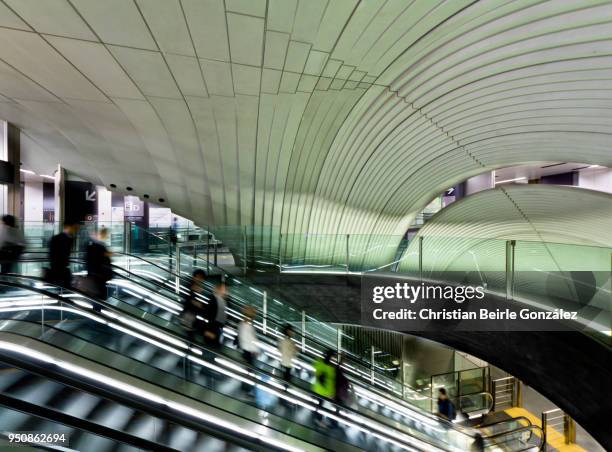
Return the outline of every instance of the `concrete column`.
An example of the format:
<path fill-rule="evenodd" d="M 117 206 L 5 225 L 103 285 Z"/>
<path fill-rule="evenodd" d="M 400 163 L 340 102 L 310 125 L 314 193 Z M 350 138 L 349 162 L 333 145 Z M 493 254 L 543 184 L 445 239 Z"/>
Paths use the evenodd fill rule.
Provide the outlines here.
<path fill-rule="evenodd" d="M 65 182 L 66 176 L 64 168 L 58 164 L 57 168 L 55 172 L 54 191 L 55 205 L 54 209 L 55 211 L 55 223 L 57 228 L 56 231 L 58 232 L 62 230 L 63 228 L 65 217 Z"/>
<path fill-rule="evenodd" d="M 8 123 L 6 125 L 6 160 L 12 165 L 13 177 L 13 182 L 7 185 L 7 200 L 6 213 L 19 218 L 20 214 L 21 201 L 20 172 L 20 167 L 21 163 L 20 158 L 20 130 L 12 124 Z"/>

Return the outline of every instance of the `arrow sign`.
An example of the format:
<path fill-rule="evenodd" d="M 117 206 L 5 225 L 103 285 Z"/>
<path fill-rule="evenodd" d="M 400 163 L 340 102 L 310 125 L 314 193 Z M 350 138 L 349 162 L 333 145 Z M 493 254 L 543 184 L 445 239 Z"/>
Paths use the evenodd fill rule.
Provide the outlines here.
<path fill-rule="evenodd" d="M 449 189 L 448 189 L 445 194 L 447 196 L 453 196 L 453 194 L 455 190 L 455 188 L 453 187 Z"/>
<path fill-rule="evenodd" d="M 85 195 L 85 200 L 95 202 L 96 200 L 96 193 L 95 191 L 91 192 L 88 190 L 86 190 Z"/>

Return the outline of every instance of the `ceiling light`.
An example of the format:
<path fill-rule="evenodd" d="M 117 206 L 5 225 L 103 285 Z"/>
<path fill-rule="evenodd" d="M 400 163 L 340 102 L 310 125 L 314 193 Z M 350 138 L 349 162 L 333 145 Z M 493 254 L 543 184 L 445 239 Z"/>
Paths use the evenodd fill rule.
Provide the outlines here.
<path fill-rule="evenodd" d="M 496 185 L 499 184 L 511 182 L 522 180 L 526 180 L 528 178 L 524 177 L 520 177 L 518 178 L 510 179 L 506 180 L 498 181 L 495 182 Z"/>
<path fill-rule="evenodd" d="M 43 174 L 39 175 L 44 178 L 52 179 L 55 180 L 55 177 L 50 175 Z"/>
<path fill-rule="evenodd" d="M 20 169 L 20 173 L 21 172 L 28 174 L 36 175 L 37 174 L 33 171 L 24 169 Z"/>

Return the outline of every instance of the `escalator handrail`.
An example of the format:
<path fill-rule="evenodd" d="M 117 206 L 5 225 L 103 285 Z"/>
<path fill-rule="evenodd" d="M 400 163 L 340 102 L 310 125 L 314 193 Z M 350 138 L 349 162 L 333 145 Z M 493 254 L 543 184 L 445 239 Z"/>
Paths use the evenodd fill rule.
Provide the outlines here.
<path fill-rule="evenodd" d="M 230 422 L 216 417 L 202 409 L 193 409 L 206 416 L 189 415 L 184 409 L 183 415 L 172 414 L 177 410 L 171 410 L 171 403 L 186 406 L 180 399 L 185 399 L 198 405 L 207 407 L 209 411 L 217 412 L 221 410 L 184 394 L 162 387 L 153 382 L 143 380 L 132 375 L 87 358 L 36 338 L 13 332 L 0 331 L 0 353 L 2 361 L 22 369 L 39 374 L 45 378 L 65 383 L 84 391 L 93 393 L 100 397 L 130 406 L 137 411 L 144 411 L 172 422 L 216 436 L 218 435 L 229 441 L 245 444 L 261 442 L 262 446 L 272 447 L 276 450 L 296 450 L 290 446 L 286 448 L 276 447 L 260 439 L 261 434 L 253 436 L 242 433 L 240 426 L 229 427 Z M 72 365 L 79 360 L 87 362 L 89 375 L 96 374 L 91 369 L 97 367 L 108 369 L 103 372 L 97 372 L 100 377 L 104 377 L 104 384 L 100 384 L 101 378 L 96 379 L 76 377 L 73 372 L 67 371 L 55 364 L 57 360 L 44 352 L 40 352 L 45 348 L 50 348 L 72 358 L 63 361 Z M 147 386 L 158 388 L 167 393 L 166 399 L 170 398 L 169 393 L 175 400 L 167 400 L 147 390 Z M 119 381 L 123 386 L 119 388 L 107 383 L 112 379 L 117 380 L 117 375 L 121 375 L 124 381 Z M 260 424 L 256 424 L 280 435 L 290 437 L 287 433 L 281 432 Z M 256 422 L 226 411 L 230 416 L 244 419 L 251 424 Z M 29 340 L 25 346 L 21 340 L 12 339 L 26 336 Z M 138 381 L 138 387 L 129 382 L 130 379 Z M 109 377 L 109 372 L 116 373 L 114 377 Z M 35 353 L 34 355 L 26 353 L 24 349 Z M 14 358 L 11 354 L 18 354 L 20 358 Z M 300 442 L 311 444 L 306 441 L 297 438 Z M 3 346 L 10 343 L 11 347 Z M 204 417 L 208 417 L 208 423 Z"/>
<path fill-rule="evenodd" d="M 2 281 L 2 284 L 28 290 L 39 293 L 67 304 L 73 305 L 76 310 L 80 311 L 83 308 L 74 303 L 70 298 L 63 298 L 53 292 L 49 292 L 43 289 L 11 283 L 7 283 L 6 281 Z M 338 412 L 345 412 L 354 413 L 363 418 L 370 418 L 368 414 L 355 410 L 349 407 L 339 407 Z M 467 431 L 456 424 L 448 422 L 448 426 L 473 439 L 473 432 Z M 413 407 L 410 408 L 421 416 L 440 421 L 440 419 L 436 416 L 429 416 L 427 412 L 422 413 Z M 79 294 L 93 302 L 100 304 L 102 302 L 93 300 L 86 294 L 74 289 L 69 289 L 69 291 Z M 278 392 L 278 388 L 271 385 L 260 379 L 256 384 L 268 387 Z M 388 428 L 395 429 L 396 427 L 386 424 L 380 420 L 371 418 L 373 422 L 380 423 Z M 73 336 L 79 340 L 87 342 L 82 338 L 64 330 L 57 330 L 68 335 Z M 318 395 L 308 391 L 308 395 L 313 398 L 323 401 Z M 40 278 L 19 276 L 17 278 L 30 279 L 36 281 L 40 281 Z M 250 367 L 248 369 L 257 373 L 266 373 L 259 369 Z M 124 313 L 112 306 L 109 306 L 110 309 L 121 312 L 122 315 L 130 315 L 128 314 Z M 213 353 L 218 354 L 218 352 L 207 349 L 205 350 L 209 353 Z M 404 435 L 412 436 L 409 432 L 400 432 Z M 108 349 L 110 352 L 117 353 L 114 350 Z M 427 442 L 420 438 L 416 438 L 417 440 Z M 14 278 L 16 275 L 9 275 L 9 276 Z M 99 347 L 106 348 L 102 346 L 95 344 Z M 7 275 L 2 275 L 4 279 Z M 329 404 L 329 400 L 324 400 Z M 190 383 L 199 384 L 191 381 Z M 45 283 L 47 285 L 51 285 L 53 284 Z M 147 365 L 145 362 L 141 364 Z M 115 370 L 121 371 L 119 368 Z M 163 370 L 155 368 L 160 371 Z M 68 289 L 60 288 L 66 290 Z M 239 364 L 244 365 L 244 363 Z M 303 391 L 300 387 L 299 389 Z"/>
<path fill-rule="evenodd" d="M 107 438 L 120 443 L 147 450 L 152 450 L 166 452 L 180 452 L 179 450 L 162 445 L 117 429 L 115 429 L 85 419 L 81 417 L 75 417 L 57 410 L 39 405 L 13 397 L 4 393 L 0 392 L 0 406 L 8 408 L 12 410 L 19 411 L 34 417 L 41 418 L 77 429 L 99 436 Z M 31 446 L 42 447 L 37 443 L 30 443 Z M 54 447 L 48 450 L 57 450 Z"/>
<path fill-rule="evenodd" d="M 178 295 L 174 293 L 167 287 L 157 281 L 147 279 L 140 275 L 134 273 L 116 264 L 111 264 L 112 267 L 120 269 L 120 272 L 114 272 L 123 277 L 121 272 L 125 272 L 139 280 L 144 280 L 149 284 L 154 285 L 178 298 Z M 159 269 L 164 272 L 169 274 L 176 278 L 176 274 L 142 257 L 124 253 L 115 253 L 115 254 L 128 256 L 142 261 Z M 377 392 L 382 392 L 385 396 L 398 398 L 402 402 L 407 403 L 397 393 L 386 388 L 371 387 Z M 359 357 L 343 354 L 343 360 L 355 361 L 360 366 L 364 366 L 369 363 L 364 363 Z M 307 334 L 306 336 L 311 343 L 314 343 L 324 350 L 330 347 L 325 344 L 320 343 L 316 337 L 312 337 Z M 244 300 L 230 293 L 227 297 L 239 304 L 248 304 L 248 300 Z M 280 331 L 283 325 L 280 321 L 279 323 L 274 317 L 268 317 L 267 322 L 276 325 Z M 22 262 L 48 262 L 48 259 L 42 258 L 34 259 L 23 259 Z M 187 283 L 191 282 L 189 278 L 184 276 L 178 276 L 180 280 Z M 84 264 L 79 258 L 71 258 L 71 262 L 75 263 Z M 376 374 L 385 379 L 388 377 L 375 370 Z M 302 335 L 300 331 L 295 331 L 297 337 Z M 210 286 L 206 284 L 205 289 L 210 292 Z M 364 379 L 359 378 L 360 381 Z"/>
<path fill-rule="evenodd" d="M 472 436 L 472 431 L 465 431 L 464 427 L 446 420 L 440 418 L 434 414 L 417 406 L 411 404 L 402 400 L 404 407 L 432 420 L 440 421 L 449 427 L 459 431 L 460 433 Z M 199 349 L 205 350 L 209 353 L 213 353 L 219 355 L 218 351 L 204 347 L 200 344 L 195 344 L 186 338 L 179 336 L 165 328 L 147 324 L 147 327 L 154 328 L 162 328 L 165 334 L 172 336 L 176 340 L 185 342 L 190 344 L 191 348 L 197 347 Z M 104 304 L 105 308 L 132 317 L 132 315 L 103 301 L 95 300 L 88 294 L 74 288 L 68 290 L 70 291 L 77 293 L 97 304 Z M 44 282 L 45 285 L 52 286 L 59 290 L 67 290 L 59 286 L 47 282 L 38 277 L 18 275 L 1 275 L 0 281 L 4 281 L 8 278 L 22 279 L 40 282 Z M 34 291 L 58 299 L 57 295 L 52 292 L 45 291 L 44 289 L 34 287 L 8 283 L 10 285 Z M 278 378 L 278 377 L 262 369 L 248 365 L 244 363 L 239 363 L 243 366 L 247 367 L 250 371 L 255 373 L 264 374 L 269 377 Z M 310 389 L 298 388 L 308 392 L 309 396 L 320 399 L 316 394 L 312 393 Z M 61 298 L 61 301 L 67 303 L 74 305 L 73 300 Z M 367 417 L 372 416 L 360 411 L 356 411 L 360 416 Z M 365 390 L 372 391 L 372 387 L 363 386 Z M 351 408 L 347 409 L 343 407 L 343 411 L 355 411 Z M 140 322 L 140 319 L 134 317 L 134 320 Z M 378 419 L 371 419 L 377 422 L 382 422 Z M 227 359 L 233 358 L 221 355 Z M 493 398 L 488 393 L 488 397 Z M 79 306 L 78 309 L 83 309 Z"/>
<path fill-rule="evenodd" d="M 537 446 L 530 446 L 515 452 L 529 451 L 536 447 L 541 450 L 544 443 L 544 437 L 542 429 L 538 426 L 531 424 L 533 425 L 526 426 L 509 431 L 495 434 L 487 436 L 482 436 L 482 439 L 490 441 L 494 441 L 495 439 L 519 433 L 524 431 L 530 434 L 528 441 L 533 437 L 534 432 L 539 439 L 539 442 Z"/>

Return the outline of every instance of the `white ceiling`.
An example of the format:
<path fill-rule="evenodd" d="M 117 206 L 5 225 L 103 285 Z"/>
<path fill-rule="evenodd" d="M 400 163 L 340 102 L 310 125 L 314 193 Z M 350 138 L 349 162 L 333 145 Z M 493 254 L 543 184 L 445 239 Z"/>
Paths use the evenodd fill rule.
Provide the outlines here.
<path fill-rule="evenodd" d="M 34 170 L 45 174 L 58 162 L 80 176 L 98 184 L 133 187 L 136 194 L 165 199 L 176 212 L 201 224 L 273 226 L 284 232 L 402 234 L 416 212 L 447 187 L 476 174 L 497 168 L 537 161 L 575 161 L 612 166 L 610 138 L 612 131 L 612 3 L 608 1 L 467 0 L 364 1 L 346 0 L 0 0 L 0 116 L 23 128 L 23 161 Z"/>

